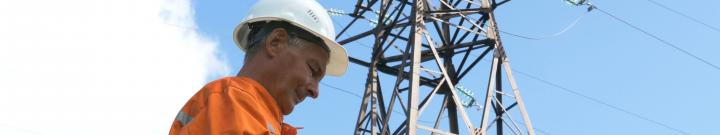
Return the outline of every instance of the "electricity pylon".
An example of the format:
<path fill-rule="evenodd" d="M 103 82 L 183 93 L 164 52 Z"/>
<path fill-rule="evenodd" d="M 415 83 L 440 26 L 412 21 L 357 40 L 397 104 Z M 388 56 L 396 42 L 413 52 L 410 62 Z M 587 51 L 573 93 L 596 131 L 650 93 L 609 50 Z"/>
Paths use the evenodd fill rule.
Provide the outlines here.
<path fill-rule="evenodd" d="M 370 58 L 358 56 L 350 56 L 350 62 L 368 67 L 367 80 L 355 127 L 354 134 L 392 135 L 401 134 L 415 135 L 423 132 L 433 134 L 484 134 L 495 133 L 499 135 L 504 133 L 525 134 L 534 135 L 534 130 L 520 94 L 499 35 L 493 10 L 511 0 L 498 1 L 492 0 L 440 0 L 436 1 L 422 0 L 357 0 L 354 11 L 346 13 L 333 9 L 329 13 L 336 15 L 346 15 L 353 18 L 338 34 L 337 38 L 343 37 L 350 28 L 359 29 L 364 32 L 339 39 L 339 43 L 346 46 L 364 39 L 374 40 Z M 484 91 L 474 92 L 464 88 L 457 87 L 457 83 L 479 83 L 485 78 L 476 78 L 472 82 L 462 81 L 484 57 L 491 57 L 490 71 Z M 429 122 L 421 119 L 424 110 L 436 109 L 437 117 Z M 442 96 L 442 104 L 432 104 L 435 96 Z M 511 93 L 503 93 L 503 84 L 509 84 Z M 358 25 L 364 21 L 370 22 L 374 27 L 368 30 L 367 25 Z M 466 107 L 476 107 L 478 111 L 469 114 Z M 472 93 L 484 93 L 484 97 L 476 98 Z M 431 127 L 418 122 L 434 123 Z M 510 115 L 512 109 L 520 111 Z M 466 97 L 466 101 L 462 101 L 461 97 Z M 382 86 L 393 86 L 386 89 Z M 391 90 L 385 94 L 383 90 Z M 479 115 L 479 119 L 471 119 Z M 518 116 L 522 119 L 512 119 Z M 477 120 L 481 123 L 472 123 Z M 447 118 L 447 123 L 442 122 Z"/>

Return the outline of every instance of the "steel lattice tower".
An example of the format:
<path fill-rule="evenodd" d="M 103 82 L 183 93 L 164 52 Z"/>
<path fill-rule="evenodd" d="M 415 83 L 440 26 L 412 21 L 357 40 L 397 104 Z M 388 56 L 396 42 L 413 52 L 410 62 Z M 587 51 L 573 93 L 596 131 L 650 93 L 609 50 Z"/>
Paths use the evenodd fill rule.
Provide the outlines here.
<path fill-rule="evenodd" d="M 354 134 L 406 134 L 413 135 L 418 134 L 419 129 L 435 134 L 485 134 L 494 132 L 498 134 L 509 133 L 534 135 L 534 130 L 521 97 L 499 35 L 493 10 L 511 0 L 498 1 L 492 0 L 441 0 L 437 1 L 419 0 L 357 0 L 354 11 L 347 13 L 330 12 L 336 14 L 344 14 L 353 18 L 336 36 L 342 37 L 349 28 L 356 27 L 365 28 L 364 32 L 339 40 L 340 44 L 346 45 L 364 38 L 370 38 L 374 40 L 371 57 L 367 61 L 360 57 L 350 56 L 350 61 L 368 68 L 367 80 L 355 127 Z M 483 91 L 485 96 L 478 98 L 479 113 L 468 114 L 465 109 L 474 103 L 474 98 L 470 95 L 470 101 L 465 104 L 460 100 L 461 93 L 467 96 L 468 90 L 457 90 L 456 84 L 462 80 L 485 57 L 492 58 L 487 86 Z M 422 125 L 418 120 L 425 109 L 432 108 L 430 103 L 435 96 L 442 96 L 437 115 L 432 126 Z M 365 25 L 359 26 L 358 19 L 373 22 L 375 28 L 369 28 Z M 479 125 L 474 125 L 470 116 L 481 116 Z M 503 93 L 503 84 L 509 84 L 511 93 Z M 443 114 L 447 115 L 447 125 L 441 126 L 443 119 Z M 519 110 L 519 114 L 515 115 L 508 114 L 511 109 Z M 389 83 L 390 88 L 383 88 L 381 83 Z M 420 92 L 428 93 L 421 98 Z M 389 102 L 385 101 L 387 96 L 391 96 Z M 517 120 L 523 120 L 521 124 L 516 123 Z M 518 115 L 523 118 L 512 119 Z M 390 119 L 396 120 L 404 122 L 394 122 Z"/>

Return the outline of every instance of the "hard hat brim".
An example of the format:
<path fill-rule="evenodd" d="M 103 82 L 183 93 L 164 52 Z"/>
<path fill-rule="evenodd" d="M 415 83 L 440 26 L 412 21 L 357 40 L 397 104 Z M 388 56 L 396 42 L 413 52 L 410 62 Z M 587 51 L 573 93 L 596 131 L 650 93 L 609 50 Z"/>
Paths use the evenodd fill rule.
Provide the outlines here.
<path fill-rule="evenodd" d="M 246 20 L 239 24 L 235 29 L 233 33 L 233 36 L 236 46 L 240 48 L 242 51 L 246 51 L 247 45 L 247 37 L 250 31 L 248 24 L 255 22 L 262 21 L 285 21 L 310 33 L 322 39 L 324 43 L 330 51 L 330 55 L 326 69 L 326 75 L 335 76 L 343 76 L 347 69 L 349 62 L 347 53 L 344 47 L 337 43 L 334 39 L 329 39 L 335 37 L 327 37 L 320 34 L 293 21 L 281 18 L 275 17 L 258 17 L 252 19 Z"/>

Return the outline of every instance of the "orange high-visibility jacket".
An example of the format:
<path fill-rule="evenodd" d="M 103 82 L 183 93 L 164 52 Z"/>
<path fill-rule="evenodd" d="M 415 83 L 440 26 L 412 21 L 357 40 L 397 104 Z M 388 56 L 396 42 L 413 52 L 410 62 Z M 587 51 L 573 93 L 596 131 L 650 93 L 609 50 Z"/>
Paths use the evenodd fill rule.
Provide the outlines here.
<path fill-rule="evenodd" d="M 246 77 L 227 77 L 214 81 L 206 85 L 189 100 L 180 111 L 173 122 L 169 135 L 296 135 L 297 129 L 287 124 L 283 123 L 283 116 L 280 109 L 273 98 L 264 87 L 254 80 Z"/>

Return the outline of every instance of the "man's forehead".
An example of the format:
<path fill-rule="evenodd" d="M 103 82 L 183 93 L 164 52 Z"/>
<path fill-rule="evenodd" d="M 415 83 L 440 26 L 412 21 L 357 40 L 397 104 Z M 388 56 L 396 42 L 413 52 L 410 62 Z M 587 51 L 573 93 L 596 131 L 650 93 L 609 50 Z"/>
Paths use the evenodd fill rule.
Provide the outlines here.
<path fill-rule="evenodd" d="M 307 39 L 311 37 L 306 37 L 312 35 L 307 35 L 297 34 L 296 32 L 295 36 L 296 36 L 300 39 L 301 39 L 304 44 L 313 44 L 311 45 L 316 46 L 321 49 L 327 53 L 331 52 L 330 51 L 329 49 L 322 40 L 315 42 Z"/>
<path fill-rule="evenodd" d="M 323 44 L 325 43 L 317 43 L 308 41 L 301 38 L 295 38 L 295 41 L 290 41 L 298 45 L 298 47 L 302 48 L 303 49 L 310 49 L 314 51 L 312 52 L 315 52 L 323 54 L 329 57 L 330 50 Z M 309 51 L 307 50 L 306 50 L 304 51 Z M 293 40 L 292 38 L 291 40 Z"/>
<path fill-rule="evenodd" d="M 319 56 L 318 59 L 319 64 L 327 65 L 327 64 L 329 61 L 330 53 L 328 49 L 323 48 L 324 44 L 320 44 L 314 43 L 307 41 L 302 41 L 305 45 L 301 48 L 304 52 L 301 53 L 307 53 L 302 56 Z"/>

